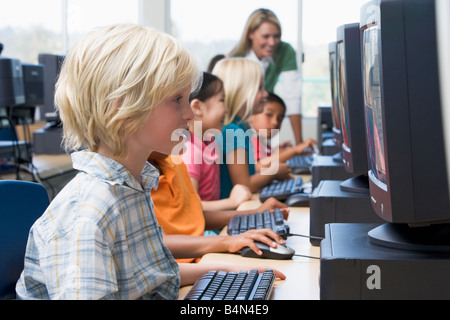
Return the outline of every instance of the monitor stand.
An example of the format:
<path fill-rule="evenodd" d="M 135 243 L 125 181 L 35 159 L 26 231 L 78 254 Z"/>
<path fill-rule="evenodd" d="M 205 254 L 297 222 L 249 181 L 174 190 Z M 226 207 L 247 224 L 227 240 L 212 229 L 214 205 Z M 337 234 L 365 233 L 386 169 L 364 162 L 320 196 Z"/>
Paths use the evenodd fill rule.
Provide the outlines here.
<path fill-rule="evenodd" d="M 335 180 L 326 180 L 320 182 L 318 186 L 315 188 L 310 197 L 310 236 L 319 237 L 325 237 L 325 225 L 329 223 L 381 223 L 384 221 L 377 216 L 372 207 L 370 200 L 370 195 L 368 191 L 366 193 L 358 192 L 350 192 L 343 189 L 342 186 L 343 181 Z M 311 237 L 310 242 L 314 247 L 320 245 L 320 240 Z"/>
<path fill-rule="evenodd" d="M 358 175 L 360 176 L 353 177 L 346 180 L 342 182 L 340 186 L 342 191 L 344 191 L 354 193 L 358 193 L 366 195 L 369 195 L 370 193 L 368 177 L 367 175 Z"/>
<path fill-rule="evenodd" d="M 320 298 L 325 300 L 332 299 L 380 300 L 384 299 L 421 300 L 450 299 L 450 251 L 442 250 L 432 250 L 428 251 L 418 250 L 408 250 L 377 244 L 369 238 L 369 234 L 381 224 L 352 223 L 348 224 L 333 223 L 325 225 L 325 238 L 321 243 L 320 290 Z"/>
<path fill-rule="evenodd" d="M 450 224 L 439 224 L 422 227 L 411 227 L 406 224 L 400 224 L 386 223 L 371 230 L 368 234 L 369 239 L 372 243 L 396 249 L 436 252 L 450 252 Z"/>
<path fill-rule="evenodd" d="M 315 157 L 313 162 L 311 166 L 311 170 L 312 182 L 313 188 L 317 187 L 320 181 L 325 180 L 345 180 L 352 177 L 357 176 L 354 174 L 348 173 L 345 169 L 344 165 L 342 161 L 338 161 L 340 155 L 336 154 L 331 156 L 327 156 L 319 155 Z"/>

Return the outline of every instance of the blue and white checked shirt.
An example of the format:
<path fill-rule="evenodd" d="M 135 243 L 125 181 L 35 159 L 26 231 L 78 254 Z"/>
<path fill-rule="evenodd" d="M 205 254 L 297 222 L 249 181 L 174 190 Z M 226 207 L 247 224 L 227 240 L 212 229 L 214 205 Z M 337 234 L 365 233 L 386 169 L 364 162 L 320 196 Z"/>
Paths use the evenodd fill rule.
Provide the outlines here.
<path fill-rule="evenodd" d="M 132 175 L 118 162 L 91 152 L 79 152 L 72 154 L 73 166 L 80 172 L 55 198 L 41 218 L 37 220 L 31 229 L 27 246 L 24 269 L 16 287 L 18 299 L 177 299 L 179 290 L 179 269 L 169 250 L 163 245 L 162 230 L 156 220 L 150 195 L 151 189 L 157 187 L 159 174 L 156 169 L 147 163 L 142 173 L 143 189 Z"/>

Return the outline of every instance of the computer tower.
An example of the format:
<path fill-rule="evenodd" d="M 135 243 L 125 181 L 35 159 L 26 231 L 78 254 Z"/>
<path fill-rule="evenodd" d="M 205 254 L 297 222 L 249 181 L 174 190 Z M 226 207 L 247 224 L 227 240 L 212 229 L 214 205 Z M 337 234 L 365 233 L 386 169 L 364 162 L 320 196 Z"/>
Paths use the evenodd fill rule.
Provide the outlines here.
<path fill-rule="evenodd" d="M 324 180 L 315 188 L 310 197 L 310 235 L 316 237 L 325 237 L 325 225 L 331 223 L 381 223 L 384 221 L 376 215 L 370 203 L 370 195 L 361 193 L 348 192 L 341 190 L 341 185 L 342 181 L 337 180 Z M 311 237 L 310 241 L 312 245 L 316 246 L 320 245 L 320 240 Z"/>
<path fill-rule="evenodd" d="M 355 223 L 345 224 L 334 223 L 325 225 L 325 238 L 321 243 L 320 284 L 320 300 L 427 300 L 450 299 L 450 251 L 429 252 L 397 249 L 374 244 L 368 239 L 368 233 L 380 224 Z"/>

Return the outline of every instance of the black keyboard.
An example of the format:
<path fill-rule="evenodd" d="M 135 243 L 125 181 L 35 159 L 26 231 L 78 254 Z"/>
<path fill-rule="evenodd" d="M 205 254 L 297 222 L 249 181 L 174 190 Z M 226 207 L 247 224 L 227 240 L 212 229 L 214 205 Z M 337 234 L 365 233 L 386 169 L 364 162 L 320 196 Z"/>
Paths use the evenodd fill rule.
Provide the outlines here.
<path fill-rule="evenodd" d="M 270 184 L 261 190 L 259 198 L 262 203 L 269 198 L 272 197 L 280 201 L 286 200 L 290 195 L 298 193 L 302 193 L 303 187 L 303 180 L 301 176 L 296 178 L 290 179 L 283 181 L 274 181 Z"/>
<path fill-rule="evenodd" d="M 285 162 L 291 167 L 291 168 L 294 174 L 306 174 L 311 173 L 311 167 L 314 160 L 314 155 L 312 154 L 310 155 L 301 155 L 295 156 Z"/>
<path fill-rule="evenodd" d="M 230 219 L 228 223 L 227 232 L 229 236 L 240 234 L 245 232 L 249 230 L 258 229 L 271 229 L 274 231 L 284 239 L 286 240 L 289 234 L 290 230 L 289 225 L 285 223 L 283 214 L 280 209 L 276 209 L 271 212 L 267 210 L 263 212 L 251 213 L 252 214 L 236 215 Z"/>
<path fill-rule="evenodd" d="M 251 271 L 232 272 L 216 271 L 212 271 L 204 275 L 197 280 L 184 299 L 187 300 L 268 300 L 272 294 L 273 284 L 275 277 L 273 270 L 267 270 L 263 273 L 260 273 L 256 270 L 249 270 Z"/>

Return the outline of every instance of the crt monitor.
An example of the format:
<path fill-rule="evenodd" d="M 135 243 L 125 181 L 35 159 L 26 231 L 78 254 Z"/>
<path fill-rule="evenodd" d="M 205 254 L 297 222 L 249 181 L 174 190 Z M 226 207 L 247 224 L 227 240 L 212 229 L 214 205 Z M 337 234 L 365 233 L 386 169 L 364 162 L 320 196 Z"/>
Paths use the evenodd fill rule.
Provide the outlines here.
<path fill-rule="evenodd" d="M 24 86 L 25 100 L 24 106 L 36 107 L 44 104 L 44 65 L 40 64 L 35 64 L 23 63 L 22 65 Z"/>
<path fill-rule="evenodd" d="M 344 167 L 347 172 L 359 175 L 345 181 L 341 185 L 341 190 L 369 194 L 369 187 L 367 174 L 368 170 L 368 159 L 366 146 L 364 104 L 361 63 L 361 34 L 359 23 L 352 23 L 343 25 L 337 28 L 337 63 L 338 97 L 339 101 L 338 106 L 341 122 L 343 163 Z"/>
<path fill-rule="evenodd" d="M 40 64 L 44 65 L 44 102 L 41 114 L 42 114 L 47 122 L 52 122 L 56 124 L 60 122 L 59 116 L 57 114 L 54 102 L 54 97 L 55 87 L 65 56 L 61 55 L 47 54 L 43 53 L 38 55 L 38 59 Z"/>
<path fill-rule="evenodd" d="M 450 92 L 448 89 L 450 86 L 450 11 L 450 1 L 446 0 L 436 0 L 436 13 L 437 15 L 436 20 L 438 39 L 438 47 L 439 69 L 440 78 L 441 96 L 442 105 L 441 106 L 443 114 L 443 125 L 445 132 L 445 146 L 447 158 L 447 171 L 449 183 L 450 185 Z"/>
<path fill-rule="evenodd" d="M 338 90 L 337 69 L 337 65 L 336 42 L 331 42 L 333 43 L 329 43 L 329 57 L 330 79 L 331 88 L 332 106 L 332 119 L 333 125 L 332 130 L 335 143 L 338 148 L 341 148 L 342 143 L 341 128 L 339 109 L 338 104 L 339 104 L 338 97 Z"/>
<path fill-rule="evenodd" d="M 23 82 L 23 77 L 22 66 L 20 60 L 11 58 L 0 57 L 0 107 L 10 107 L 25 103 L 25 98 Z"/>
<path fill-rule="evenodd" d="M 23 84 L 25 100 L 23 104 L 19 105 L 11 109 L 11 116 L 13 121 L 17 124 L 26 124 L 34 122 L 36 107 L 42 106 L 44 102 L 44 66 L 40 64 L 36 64 L 22 63 Z"/>
<path fill-rule="evenodd" d="M 374 242 L 392 246 L 419 248 L 444 248 L 450 250 L 448 246 L 441 246 L 450 238 L 448 229 L 450 220 L 449 187 L 444 147 L 440 88 L 437 55 L 437 46 L 435 16 L 435 0 L 374 0 L 361 7 L 361 15 L 360 26 L 363 33 L 363 79 L 368 152 L 369 156 L 369 178 L 371 202 L 376 213 L 388 223 L 371 231 L 368 236 Z"/>

